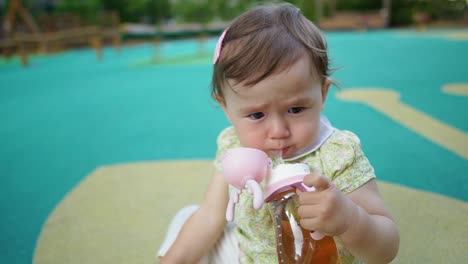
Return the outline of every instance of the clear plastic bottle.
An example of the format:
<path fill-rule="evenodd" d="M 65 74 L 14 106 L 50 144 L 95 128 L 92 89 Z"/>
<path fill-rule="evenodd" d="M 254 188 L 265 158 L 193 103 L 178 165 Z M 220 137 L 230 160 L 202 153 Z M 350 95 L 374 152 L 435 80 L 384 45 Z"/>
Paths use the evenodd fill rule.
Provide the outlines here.
<path fill-rule="evenodd" d="M 302 184 L 303 176 L 309 173 L 309 169 L 307 165 L 298 163 L 296 164 L 285 164 L 279 159 L 275 167 L 267 178 L 265 192 L 265 200 L 268 204 L 270 213 L 274 223 L 277 245 L 278 263 L 308 263 L 331 264 L 337 263 L 338 255 L 336 245 L 332 237 L 326 236 L 319 240 L 312 239 L 311 235 L 311 231 L 304 228 L 300 225 L 300 220 L 298 214 L 299 203 L 295 188 L 306 188 Z"/>
<path fill-rule="evenodd" d="M 312 239 L 310 231 L 301 227 L 297 211 L 298 205 L 297 195 L 294 188 L 276 193 L 271 198 L 269 202 L 269 208 L 275 227 L 278 257 L 278 263 L 313 263 L 328 264 L 337 263 L 338 258 L 336 245 L 332 237 L 326 236 L 319 240 Z"/>

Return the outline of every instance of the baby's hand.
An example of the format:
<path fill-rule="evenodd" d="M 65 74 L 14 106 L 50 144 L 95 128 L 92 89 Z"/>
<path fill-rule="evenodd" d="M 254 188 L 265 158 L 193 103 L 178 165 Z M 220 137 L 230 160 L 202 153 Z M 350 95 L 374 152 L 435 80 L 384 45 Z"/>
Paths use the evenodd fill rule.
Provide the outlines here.
<path fill-rule="evenodd" d="M 332 183 L 326 178 L 317 174 L 310 174 L 305 176 L 304 180 L 304 184 L 309 187 L 315 187 L 315 191 L 305 192 L 297 191 L 300 205 L 298 211 L 301 226 L 307 229 L 317 231 L 325 235 L 332 236 L 337 236 L 342 234 L 348 229 L 356 214 L 357 206 Z"/>

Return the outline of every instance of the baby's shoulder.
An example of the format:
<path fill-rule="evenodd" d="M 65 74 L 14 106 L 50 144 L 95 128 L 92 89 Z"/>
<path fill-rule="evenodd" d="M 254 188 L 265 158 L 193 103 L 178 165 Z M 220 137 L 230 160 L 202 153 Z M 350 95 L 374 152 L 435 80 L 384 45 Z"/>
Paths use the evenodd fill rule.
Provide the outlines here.
<path fill-rule="evenodd" d="M 333 163 L 338 162 L 340 163 L 345 162 L 345 163 L 354 160 L 355 156 L 361 152 L 361 143 L 359 137 L 351 131 L 344 130 L 340 130 L 336 129 L 332 134 L 320 148 L 319 151 L 321 157 L 329 162 Z"/>
<path fill-rule="evenodd" d="M 221 131 L 218 135 L 217 140 L 217 144 L 219 148 L 230 148 L 239 145 L 239 141 L 237 135 L 233 126 L 229 126 Z"/>
<path fill-rule="evenodd" d="M 355 148 L 359 146 L 360 146 L 361 143 L 359 137 L 354 133 L 350 131 L 346 130 L 341 130 L 335 129 L 334 131 L 321 147 L 321 151 L 331 151 L 335 149 L 351 148 Z"/>
<path fill-rule="evenodd" d="M 225 128 L 218 134 L 218 140 L 228 138 L 234 137 L 236 134 L 233 126 L 229 126 Z"/>
<path fill-rule="evenodd" d="M 347 193 L 351 192 L 375 177 L 374 169 L 367 158 L 362 151 L 360 139 L 357 135 L 350 131 L 342 130 L 344 131 L 336 130 L 320 149 L 318 155 L 320 162 L 323 175 L 328 176 L 332 181 L 342 192 Z"/>

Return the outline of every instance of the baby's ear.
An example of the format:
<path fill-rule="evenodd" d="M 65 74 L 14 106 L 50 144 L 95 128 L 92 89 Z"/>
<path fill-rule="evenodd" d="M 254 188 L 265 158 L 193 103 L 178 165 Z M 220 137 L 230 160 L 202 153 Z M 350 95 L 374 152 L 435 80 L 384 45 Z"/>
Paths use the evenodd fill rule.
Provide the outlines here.
<path fill-rule="evenodd" d="M 326 77 L 326 78 L 322 86 L 322 110 L 323 110 L 327 97 L 329 90 L 330 87 L 333 82 L 333 81 L 330 77 Z"/>
<path fill-rule="evenodd" d="M 223 98 L 218 94 L 214 94 L 213 96 L 214 98 L 218 103 L 221 107 L 225 108 L 225 103 Z"/>
<path fill-rule="evenodd" d="M 218 94 L 215 94 L 214 96 L 215 100 L 216 100 L 223 110 L 223 113 L 224 111 L 226 117 L 229 121 L 230 122 L 232 123 L 230 118 L 229 113 L 227 110 L 226 104 L 224 99 Z"/>

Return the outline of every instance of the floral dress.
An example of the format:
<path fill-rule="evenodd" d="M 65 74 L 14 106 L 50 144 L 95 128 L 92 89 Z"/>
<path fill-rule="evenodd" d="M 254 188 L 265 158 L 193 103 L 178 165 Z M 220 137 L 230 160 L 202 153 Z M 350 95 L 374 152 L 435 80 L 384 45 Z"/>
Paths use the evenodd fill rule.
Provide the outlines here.
<path fill-rule="evenodd" d="M 347 194 L 355 190 L 375 177 L 374 170 L 362 151 L 359 138 L 350 131 L 343 131 L 333 128 L 320 145 L 308 153 L 302 154 L 297 157 L 285 160 L 286 163 L 303 163 L 308 164 L 311 172 L 323 175 L 331 180 L 343 193 Z M 236 236 L 239 242 L 240 263 L 277 263 L 277 258 L 275 234 L 267 203 L 259 210 L 253 209 L 252 204 L 253 196 L 244 190 L 235 209 Z M 233 127 L 228 127 L 220 133 L 217 140 L 218 146 L 217 156 L 214 165 L 221 172 L 220 160 L 223 154 L 230 148 L 241 147 L 235 131 Z M 338 263 L 360 263 L 342 245 L 336 236 L 335 241 L 338 249 L 339 257 Z M 233 191 L 232 186 L 229 191 Z"/>

